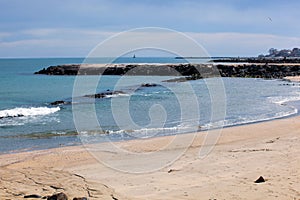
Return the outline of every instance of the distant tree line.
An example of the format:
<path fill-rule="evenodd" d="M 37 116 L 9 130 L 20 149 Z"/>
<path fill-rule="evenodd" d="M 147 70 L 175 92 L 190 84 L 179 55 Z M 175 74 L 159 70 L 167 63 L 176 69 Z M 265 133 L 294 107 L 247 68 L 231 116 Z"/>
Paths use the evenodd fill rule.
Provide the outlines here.
<path fill-rule="evenodd" d="M 300 49 L 298 48 L 293 48 L 292 50 L 288 49 L 286 49 L 278 50 L 274 48 L 270 48 L 268 52 L 270 54 L 264 55 L 262 54 L 257 57 L 261 57 L 259 58 L 268 57 L 300 57 Z"/>

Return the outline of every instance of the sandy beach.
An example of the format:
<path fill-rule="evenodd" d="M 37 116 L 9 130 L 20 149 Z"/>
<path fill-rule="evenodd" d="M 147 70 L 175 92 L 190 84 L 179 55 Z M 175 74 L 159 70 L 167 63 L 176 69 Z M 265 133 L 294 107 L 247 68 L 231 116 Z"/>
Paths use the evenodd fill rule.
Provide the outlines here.
<path fill-rule="evenodd" d="M 0 172 L 0 199 L 24 199 L 24 195 L 36 194 L 42 196 L 50 195 L 57 192 L 65 192 L 71 200 L 75 197 L 87 197 L 91 199 L 205 199 L 289 199 L 300 200 L 300 137 L 299 139 L 300 129 L 299 116 L 265 122 L 227 128 L 223 129 L 221 136 L 212 151 L 205 158 L 199 158 L 199 150 L 207 134 L 213 134 L 217 130 L 197 133 L 195 139 L 192 144 L 180 158 L 170 165 L 152 172 L 135 174 L 118 171 L 106 166 L 93 157 L 83 146 L 65 147 L 47 150 L 1 155 L 0 160 L 1 165 Z M 153 152 L 160 148 L 175 137 L 183 141 L 191 135 L 184 135 L 163 137 L 145 140 L 135 140 L 117 143 L 120 147 L 135 152 Z M 109 158 L 111 162 L 121 166 L 135 163 L 134 157 L 126 157 L 112 154 Z M 174 147 L 163 150 L 165 156 L 171 155 L 181 147 Z M 262 175 L 267 182 L 259 183 L 253 182 Z"/>
<path fill-rule="evenodd" d="M 202 0 L 128 1 L 85 0 L 81 1 L 18 1 L 0 0 L 0 200 L 300 200 L 300 28 L 298 20 L 300 16 L 300 1 L 206 1 Z"/>
<path fill-rule="evenodd" d="M 285 77 L 284 79 L 294 82 L 300 82 L 300 76 L 287 76 L 289 77 Z"/>

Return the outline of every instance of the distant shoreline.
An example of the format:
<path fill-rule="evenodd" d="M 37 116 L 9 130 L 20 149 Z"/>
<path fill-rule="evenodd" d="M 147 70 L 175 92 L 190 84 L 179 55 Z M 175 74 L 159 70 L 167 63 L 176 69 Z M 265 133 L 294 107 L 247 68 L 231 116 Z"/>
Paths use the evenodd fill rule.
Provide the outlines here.
<path fill-rule="evenodd" d="M 226 62 L 231 63 L 244 63 L 242 62 L 251 63 L 294 63 L 300 63 L 300 57 L 266 57 L 268 56 L 260 57 L 229 57 L 231 56 L 225 57 L 201 57 L 189 56 L 185 57 L 177 56 L 179 57 L 175 57 L 175 59 L 208 59 L 213 63 L 222 63 Z"/>

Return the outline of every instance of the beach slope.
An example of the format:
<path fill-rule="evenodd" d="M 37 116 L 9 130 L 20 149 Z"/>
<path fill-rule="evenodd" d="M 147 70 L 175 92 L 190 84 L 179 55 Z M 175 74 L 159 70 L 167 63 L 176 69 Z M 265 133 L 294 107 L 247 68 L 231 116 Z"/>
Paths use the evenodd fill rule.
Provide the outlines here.
<path fill-rule="evenodd" d="M 24 195 L 35 194 L 43 196 L 58 192 L 65 192 L 70 198 L 84 196 L 93 199 L 204 199 L 300 199 L 300 117 L 293 117 L 278 120 L 233 127 L 223 129 L 217 144 L 209 155 L 203 158 L 199 158 L 199 150 L 207 133 L 212 135 L 214 131 L 197 133 L 194 141 L 190 148 L 174 163 L 162 169 L 149 173 L 136 174 L 120 172 L 103 165 L 81 146 L 75 147 L 65 147 L 54 149 L 22 153 L 1 155 L 0 160 L 1 165 L 0 170 L 1 177 L 0 182 L 0 199 L 23 199 Z M 172 136 L 144 140 L 136 140 L 120 143 L 122 147 L 138 152 L 143 151 L 152 152 Z M 116 155 L 111 157 L 112 161 L 121 164 L 134 163 L 134 160 Z M 261 175 L 266 182 L 254 183 Z M 166 150 L 165 155 L 171 154 L 178 148 Z M 188 135 L 179 135 L 184 139 Z"/>

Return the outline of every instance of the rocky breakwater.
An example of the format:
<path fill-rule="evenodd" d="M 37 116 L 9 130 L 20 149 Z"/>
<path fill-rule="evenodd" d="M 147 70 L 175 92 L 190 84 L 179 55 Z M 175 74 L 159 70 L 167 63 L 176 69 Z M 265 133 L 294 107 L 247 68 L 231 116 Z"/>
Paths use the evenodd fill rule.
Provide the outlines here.
<path fill-rule="evenodd" d="M 187 80 L 219 76 L 226 77 L 241 77 L 264 78 L 282 78 L 288 76 L 295 76 L 300 75 L 300 64 L 296 63 L 291 63 L 287 64 L 283 63 L 265 64 L 255 63 L 250 63 L 246 64 L 82 64 L 84 65 L 75 64 L 51 66 L 34 73 L 36 74 L 57 75 L 142 75 L 179 76 L 186 76 L 191 77 Z"/>
<path fill-rule="evenodd" d="M 80 64 L 68 64 L 64 65 L 51 66 L 34 73 L 36 74 L 57 75 L 157 75 L 166 76 L 175 75 L 173 76 L 181 75 L 186 76 L 197 73 L 196 66 L 188 64 Z"/>
<path fill-rule="evenodd" d="M 239 65 L 241 64 L 238 64 L 234 65 L 217 65 L 217 67 L 222 77 L 243 77 L 256 78 L 277 79 L 282 79 L 283 77 L 290 76 L 296 76 L 300 74 L 300 65 L 298 64 L 247 64 Z"/>

